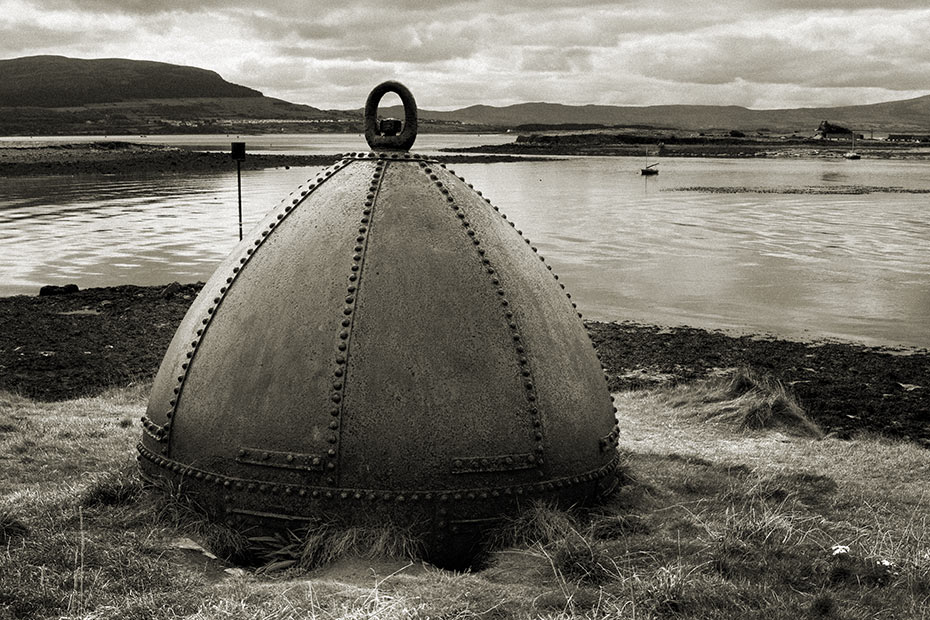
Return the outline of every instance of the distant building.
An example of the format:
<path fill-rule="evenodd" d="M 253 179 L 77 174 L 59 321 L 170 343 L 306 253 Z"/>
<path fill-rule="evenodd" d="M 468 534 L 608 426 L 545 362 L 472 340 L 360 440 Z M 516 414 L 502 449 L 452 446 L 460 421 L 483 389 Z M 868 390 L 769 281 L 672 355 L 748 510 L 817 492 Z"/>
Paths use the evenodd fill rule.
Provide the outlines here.
<path fill-rule="evenodd" d="M 852 130 L 829 122 L 825 120 L 820 123 L 814 134 L 813 139 L 830 140 L 850 140 L 854 134 Z"/>
<path fill-rule="evenodd" d="M 930 142 L 930 134 L 889 134 L 887 138 L 888 141 L 897 142 L 910 142 L 923 143 Z"/>

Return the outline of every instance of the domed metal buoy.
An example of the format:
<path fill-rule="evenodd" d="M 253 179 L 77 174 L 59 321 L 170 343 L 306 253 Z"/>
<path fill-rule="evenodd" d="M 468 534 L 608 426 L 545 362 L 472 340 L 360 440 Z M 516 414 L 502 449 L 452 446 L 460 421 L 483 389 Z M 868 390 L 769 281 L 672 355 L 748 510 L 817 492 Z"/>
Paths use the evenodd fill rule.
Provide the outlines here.
<path fill-rule="evenodd" d="M 411 530 L 420 538 L 427 558 L 446 565 L 466 565 L 488 528 L 540 498 L 564 505 L 591 503 L 613 488 L 617 463 L 615 413 L 596 354 L 569 296 L 527 238 L 463 180 L 432 159 L 407 152 L 416 137 L 416 107 L 411 93 L 398 82 L 385 82 L 372 91 L 366 106 L 366 136 L 373 151 L 347 154 L 290 195 L 240 243 L 209 280 L 180 325 L 154 381 L 139 449 L 143 475 L 173 482 L 216 516 L 238 527 L 293 528 L 327 519 L 350 525 L 391 523 Z M 401 96 L 406 116 L 402 130 L 376 119 L 378 103 L 387 91 Z"/>

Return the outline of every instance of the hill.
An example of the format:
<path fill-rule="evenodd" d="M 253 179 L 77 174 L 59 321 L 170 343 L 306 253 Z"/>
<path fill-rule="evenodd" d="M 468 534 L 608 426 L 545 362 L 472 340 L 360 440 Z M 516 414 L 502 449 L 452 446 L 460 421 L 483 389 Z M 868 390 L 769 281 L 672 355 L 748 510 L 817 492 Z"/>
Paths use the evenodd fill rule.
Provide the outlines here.
<path fill-rule="evenodd" d="M 67 107 L 90 104 L 136 100 L 210 97 L 262 97 L 262 92 L 228 82 L 215 72 L 193 67 L 157 62 L 120 59 L 77 59 L 60 56 L 35 56 L 0 61 L 0 106 Z"/>
<path fill-rule="evenodd" d="M 76 59 L 59 56 L 35 56 L 0 61 L 0 135 L 106 135 L 175 133 L 265 133 L 276 131 L 292 132 L 358 130 L 361 119 L 357 114 L 323 110 L 263 96 L 260 91 L 228 82 L 215 72 L 198 68 L 157 62 L 116 59 Z"/>
<path fill-rule="evenodd" d="M 113 134 L 198 132 L 203 133 L 248 133 L 341 131 L 360 132 L 363 110 L 323 110 L 263 96 L 262 92 L 229 82 L 213 71 L 158 62 L 121 59 L 76 59 L 59 56 L 35 56 L 0 61 L 0 135 Z M 698 131 L 731 130 L 811 135 L 824 119 L 862 132 L 930 134 L 930 95 L 912 99 L 857 106 L 758 110 L 735 106 L 689 105 L 633 106 L 588 105 L 577 106 L 540 102 L 503 106 L 475 105 L 451 111 L 420 110 L 421 132 L 434 132 L 569 129 L 575 130 L 614 127 L 671 129 Z M 382 115 L 402 118 L 404 112 L 398 107 L 381 108 Z"/>
<path fill-rule="evenodd" d="M 854 128 L 859 132 L 871 130 L 889 132 L 927 132 L 930 128 L 930 95 L 912 99 L 857 106 L 758 110 L 735 106 L 686 105 L 632 106 L 583 105 L 577 106 L 540 102 L 518 104 L 501 107 L 477 105 L 447 112 L 421 111 L 421 116 L 428 120 L 454 122 L 479 126 L 493 126 L 513 128 L 531 124 L 544 125 L 566 125 L 645 126 L 697 130 L 734 129 L 753 131 L 763 128 L 775 132 L 801 131 L 811 133 L 825 119 Z M 382 112 L 396 116 L 401 113 L 399 108 L 387 108 Z"/>

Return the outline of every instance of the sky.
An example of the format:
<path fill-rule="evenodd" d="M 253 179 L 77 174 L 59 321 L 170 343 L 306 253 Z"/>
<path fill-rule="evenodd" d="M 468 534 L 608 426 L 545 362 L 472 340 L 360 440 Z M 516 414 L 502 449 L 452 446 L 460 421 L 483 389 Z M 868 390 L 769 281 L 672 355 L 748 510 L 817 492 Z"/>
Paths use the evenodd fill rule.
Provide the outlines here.
<path fill-rule="evenodd" d="M 592 104 L 629 105 L 684 104 L 735 105 L 758 109 L 854 105 L 910 98 L 930 94 L 930 4 L 925 0 L 643 0 L 628 1 L 530 0 L 200 0 L 0 0 L 0 59 L 49 54 L 81 58 L 130 58 L 194 66 L 216 71 L 227 80 L 262 91 L 266 95 L 325 109 L 357 109 L 375 84 L 394 78 L 408 86 L 423 109 L 446 110 L 477 104 L 502 105 L 540 101 L 577 105 Z"/>

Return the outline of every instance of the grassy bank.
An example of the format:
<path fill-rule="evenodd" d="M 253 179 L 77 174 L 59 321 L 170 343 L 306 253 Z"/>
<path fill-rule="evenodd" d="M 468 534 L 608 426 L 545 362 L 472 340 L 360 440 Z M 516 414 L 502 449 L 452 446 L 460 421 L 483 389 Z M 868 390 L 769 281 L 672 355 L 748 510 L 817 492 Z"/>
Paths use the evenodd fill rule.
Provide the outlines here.
<path fill-rule="evenodd" d="M 399 554 L 379 556 L 360 544 L 321 566 L 309 545 L 296 545 L 264 570 L 244 569 L 202 552 L 203 545 L 223 555 L 236 543 L 223 529 L 204 522 L 193 507 L 164 494 L 143 489 L 134 475 L 134 454 L 148 387 L 144 384 L 108 391 L 94 397 L 50 403 L 2 394 L 0 404 L 0 618 L 289 618 L 761 618 L 923 618 L 930 599 L 929 452 L 912 444 L 876 438 L 820 439 L 778 385 L 745 374 L 713 382 L 617 392 L 626 483 L 609 505 L 584 515 L 539 508 L 501 534 L 505 543 L 482 570 L 471 573 L 448 573 Z"/>

